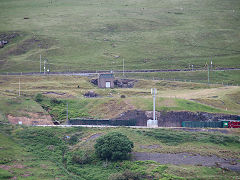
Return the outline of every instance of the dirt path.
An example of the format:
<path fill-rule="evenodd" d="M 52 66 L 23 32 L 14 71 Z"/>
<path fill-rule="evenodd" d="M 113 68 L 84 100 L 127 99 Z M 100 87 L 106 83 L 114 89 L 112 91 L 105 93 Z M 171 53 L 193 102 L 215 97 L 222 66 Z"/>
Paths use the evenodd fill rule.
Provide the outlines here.
<path fill-rule="evenodd" d="M 95 140 L 96 139 L 102 135 L 104 134 L 100 133 L 96 133 L 98 134 L 94 134 L 89 137 L 86 139 L 85 138 L 85 142 L 87 142 L 91 140 Z"/>
<path fill-rule="evenodd" d="M 221 168 L 225 168 L 231 170 L 240 172 L 240 163 L 235 159 L 226 159 L 220 158 L 216 156 L 209 156 L 193 155 L 189 153 L 167 154 L 169 153 L 155 153 L 137 152 L 133 152 L 132 154 L 133 160 L 142 160 L 140 161 L 148 160 L 152 160 L 158 162 L 162 164 L 166 164 L 183 165 L 189 165 L 208 166 L 215 166 Z"/>

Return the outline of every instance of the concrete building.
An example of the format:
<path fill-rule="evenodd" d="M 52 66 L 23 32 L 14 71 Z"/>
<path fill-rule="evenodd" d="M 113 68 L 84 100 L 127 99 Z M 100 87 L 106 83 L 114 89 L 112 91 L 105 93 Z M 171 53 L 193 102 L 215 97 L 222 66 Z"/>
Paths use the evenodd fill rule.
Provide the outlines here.
<path fill-rule="evenodd" d="M 111 73 L 106 73 L 102 74 L 99 74 L 98 81 L 98 87 L 101 88 L 114 88 L 114 75 Z"/>

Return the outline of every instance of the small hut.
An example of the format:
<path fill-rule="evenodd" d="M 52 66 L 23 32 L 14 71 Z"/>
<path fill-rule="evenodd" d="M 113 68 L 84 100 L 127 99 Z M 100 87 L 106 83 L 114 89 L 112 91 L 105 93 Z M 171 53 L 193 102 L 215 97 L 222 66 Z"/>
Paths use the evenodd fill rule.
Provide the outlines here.
<path fill-rule="evenodd" d="M 114 88 L 114 74 L 112 73 L 106 73 L 102 74 L 99 74 L 98 81 L 98 87 L 101 88 Z"/>

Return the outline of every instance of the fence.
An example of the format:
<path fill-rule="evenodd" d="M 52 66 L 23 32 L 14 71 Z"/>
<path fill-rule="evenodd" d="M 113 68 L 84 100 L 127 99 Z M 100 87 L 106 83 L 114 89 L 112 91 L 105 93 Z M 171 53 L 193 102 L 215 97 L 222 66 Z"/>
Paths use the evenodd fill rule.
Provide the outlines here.
<path fill-rule="evenodd" d="M 74 125 L 101 125 L 118 126 L 135 126 L 137 125 L 137 121 L 135 120 L 101 120 L 85 119 L 80 119 L 74 118 L 76 119 L 71 119 L 69 120 L 69 124 Z"/>

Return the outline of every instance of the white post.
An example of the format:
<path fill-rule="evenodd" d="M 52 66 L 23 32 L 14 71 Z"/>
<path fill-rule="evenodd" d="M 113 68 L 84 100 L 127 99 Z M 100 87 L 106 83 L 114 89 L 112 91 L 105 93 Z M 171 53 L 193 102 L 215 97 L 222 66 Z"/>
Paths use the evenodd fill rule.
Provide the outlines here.
<path fill-rule="evenodd" d="M 20 95 L 20 76 L 19 78 L 19 97 Z"/>
<path fill-rule="evenodd" d="M 208 85 L 209 83 L 209 79 L 210 71 L 209 73 L 210 70 L 208 65 Z"/>
<path fill-rule="evenodd" d="M 68 102 L 67 104 L 67 118 L 66 116 L 67 120 L 66 118 L 68 124 Z"/>
<path fill-rule="evenodd" d="M 124 58 L 123 60 L 123 77 L 124 75 Z"/>
<path fill-rule="evenodd" d="M 153 97 L 153 120 L 157 119 L 155 117 L 155 88 L 152 90 L 154 91 L 153 94 L 154 92 Z"/>
<path fill-rule="evenodd" d="M 45 66 L 46 60 L 44 60 L 44 76 L 45 74 L 46 67 Z"/>
<path fill-rule="evenodd" d="M 153 120 L 156 120 L 155 116 L 156 118 L 155 113 L 155 103 L 156 95 L 157 91 L 156 88 L 152 88 L 151 91 L 152 96 L 153 94 Z"/>
<path fill-rule="evenodd" d="M 40 55 L 40 75 L 41 73 L 41 53 Z"/>
<path fill-rule="evenodd" d="M 158 121 L 156 119 L 155 105 L 155 101 L 157 92 L 157 89 L 156 88 L 152 88 L 151 91 L 152 96 L 153 94 L 153 120 L 151 120 L 151 119 L 147 121 L 147 127 L 153 127 L 151 128 L 158 127 Z"/>

